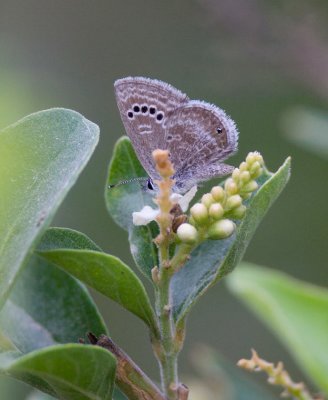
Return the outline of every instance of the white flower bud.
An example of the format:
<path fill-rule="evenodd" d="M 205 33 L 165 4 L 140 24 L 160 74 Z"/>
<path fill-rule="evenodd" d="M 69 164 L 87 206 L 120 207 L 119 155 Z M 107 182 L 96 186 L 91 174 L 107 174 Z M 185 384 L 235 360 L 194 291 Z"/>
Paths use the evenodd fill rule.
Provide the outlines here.
<path fill-rule="evenodd" d="M 226 208 L 229 209 L 233 209 L 239 207 L 242 203 L 242 199 L 240 195 L 233 195 L 228 198 L 226 202 Z"/>
<path fill-rule="evenodd" d="M 225 196 L 224 189 L 220 186 L 216 186 L 212 188 L 211 193 L 213 197 L 216 202 L 219 202 L 223 200 Z"/>
<path fill-rule="evenodd" d="M 197 223 L 202 224 L 207 222 L 208 220 L 208 212 L 207 208 L 204 204 L 200 203 L 197 203 L 191 207 L 190 212 L 193 218 L 196 222 Z"/>
<path fill-rule="evenodd" d="M 228 195 L 232 195 L 237 193 L 238 191 L 238 187 L 237 185 L 232 178 L 228 178 L 225 182 L 225 189 Z"/>
<path fill-rule="evenodd" d="M 244 183 L 248 183 L 246 182 L 250 181 L 251 177 L 249 171 L 243 171 L 240 175 L 240 180 Z"/>
<path fill-rule="evenodd" d="M 224 214 L 224 210 L 221 204 L 219 203 L 214 203 L 210 206 L 209 210 L 209 214 L 212 218 L 217 219 L 221 219 Z"/>
<path fill-rule="evenodd" d="M 246 162 L 242 162 L 239 167 L 239 168 L 241 172 L 246 171 L 248 170 L 248 166 Z"/>
<path fill-rule="evenodd" d="M 224 239 L 230 236 L 231 236 L 235 229 L 235 225 L 231 220 L 227 219 L 223 219 L 216 222 L 212 225 L 211 226 L 208 231 L 208 237 L 211 239 Z"/>
<path fill-rule="evenodd" d="M 203 195 L 201 200 L 203 205 L 205 205 L 208 209 L 213 202 L 214 204 L 214 199 L 211 193 L 207 193 Z"/>
<path fill-rule="evenodd" d="M 232 173 L 232 177 L 234 181 L 238 182 L 239 181 L 241 172 L 240 172 L 239 168 L 235 168 Z"/>
<path fill-rule="evenodd" d="M 198 237 L 198 233 L 195 227 L 187 223 L 183 223 L 178 227 L 177 231 L 177 235 L 178 237 L 183 243 L 192 244 L 196 242 Z"/>

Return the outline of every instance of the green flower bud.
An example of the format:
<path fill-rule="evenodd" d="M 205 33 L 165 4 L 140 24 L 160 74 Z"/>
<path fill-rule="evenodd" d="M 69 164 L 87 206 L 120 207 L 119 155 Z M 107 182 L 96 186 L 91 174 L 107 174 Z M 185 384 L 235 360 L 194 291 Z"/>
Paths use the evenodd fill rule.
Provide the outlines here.
<path fill-rule="evenodd" d="M 225 189 L 228 195 L 232 195 L 237 193 L 238 191 L 238 187 L 237 185 L 232 178 L 228 178 L 225 182 Z"/>
<path fill-rule="evenodd" d="M 220 186 L 216 186 L 212 188 L 211 193 L 215 201 L 218 202 L 222 201 L 224 199 L 225 195 L 224 189 Z"/>
<path fill-rule="evenodd" d="M 178 227 L 177 231 L 177 235 L 181 242 L 189 244 L 192 244 L 196 242 L 198 237 L 198 233 L 195 227 L 187 223 L 183 223 Z"/>
<path fill-rule="evenodd" d="M 223 239 L 227 238 L 232 235 L 235 229 L 235 225 L 231 220 L 227 219 L 223 219 L 216 222 L 212 225 L 211 226 L 208 231 L 208 237 L 211 239 Z"/>
<path fill-rule="evenodd" d="M 242 162 L 239 167 L 239 168 L 241 172 L 246 171 L 247 171 L 249 167 L 248 166 L 246 162 Z"/>
<path fill-rule="evenodd" d="M 261 172 L 261 164 L 257 161 L 255 161 L 250 168 L 250 173 L 253 178 L 254 178 L 254 175 L 257 175 L 257 177 L 260 170 Z"/>
<path fill-rule="evenodd" d="M 251 180 L 251 177 L 249 171 L 244 171 L 242 172 L 241 172 L 240 176 L 240 180 L 244 183 L 246 183 Z"/>
<path fill-rule="evenodd" d="M 255 180 L 252 180 L 244 186 L 243 187 L 243 192 L 252 192 L 258 189 L 259 186 Z"/>
<path fill-rule="evenodd" d="M 206 206 L 208 209 L 213 202 L 214 204 L 214 199 L 211 193 L 207 193 L 203 195 L 201 200 L 202 204 Z"/>
<path fill-rule="evenodd" d="M 229 209 L 233 209 L 239 207 L 242 203 L 242 199 L 240 195 L 233 195 L 228 198 L 226 202 L 226 208 Z"/>
<path fill-rule="evenodd" d="M 246 212 L 247 207 L 244 205 L 240 205 L 240 206 L 232 210 L 230 214 L 228 215 L 235 219 L 242 219 L 244 216 Z"/>
<path fill-rule="evenodd" d="M 224 214 L 224 210 L 221 204 L 219 203 L 215 203 L 211 205 L 209 209 L 209 214 L 212 218 L 217 219 L 221 219 Z"/>
<path fill-rule="evenodd" d="M 192 216 L 196 223 L 201 224 L 203 224 L 207 222 L 208 220 L 208 212 L 207 208 L 204 204 L 200 203 L 197 203 L 191 207 L 190 212 Z"/>
<path fill-rule="evenodd" d="M 232 179 L 236 182 L 238 182 L 240 178 L 241 173 L 239 169 L 240 168 L 235 168 L 232 173 Z"/>
<path fill-rule="evenodd" d="M 251 152 L 247 155 L 246 159 L 246 163 L 247 163 L 249 167 L 251 167 L 253 163 L 257 161 L 257 154 L 255 152 Z"/>

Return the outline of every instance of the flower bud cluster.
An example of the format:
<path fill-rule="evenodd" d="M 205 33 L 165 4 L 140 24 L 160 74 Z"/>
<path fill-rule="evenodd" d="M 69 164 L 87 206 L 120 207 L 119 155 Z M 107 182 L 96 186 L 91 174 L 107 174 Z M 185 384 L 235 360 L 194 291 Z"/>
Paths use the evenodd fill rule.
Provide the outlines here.
<path fill-rule="evenodd" d="M 190 210 L 190 214 L 189 223 L 184 223 L 180 225 L 177 231 L 178 238 L 183 242 L 189 244 L 196 243 L 200 237 L 217 240 L 227 238 L 232 235 L 235 230 L 236 226 L 232 220 L 238 220 L 243 218 L 246 212 L 246 207 L 242 202 L 251 196 L 252 192 L 258 189 L 258 185 L 256 180 L 263 172 L 263 168 L 264 164 L 262 156 L 257 152 L 251 152 L 247 156 L 245 161 L 240 164 L 239 168 L 235 168 L 231 176 L 225 182 L 223 186 L 216 186 L 212 188 L 211 192 L 203 195 L 201 201 L 192 206 Z"/>

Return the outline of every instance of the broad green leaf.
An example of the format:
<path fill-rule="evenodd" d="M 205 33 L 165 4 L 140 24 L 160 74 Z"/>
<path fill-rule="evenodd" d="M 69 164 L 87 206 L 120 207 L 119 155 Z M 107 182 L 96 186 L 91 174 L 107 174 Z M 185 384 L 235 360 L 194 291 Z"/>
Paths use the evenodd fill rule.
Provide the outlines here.
<path fill-rule="evenodd" d="M 96 335 L 107 333 L 106 327 L 92 299 L 83 284 L 41 257 L 34 255 L 21 273 L 0 314 L 0 326 L 2 331 L 12 342 L 18 350 L 24 354 L 40 348 L 62 343 L 77 343 L 80 338 L 84 338 L 86 333 L 91 331 Z"/>
<path fill-rule="evenodd" d="M 283 119 L 283 125 L 285 129 L 286 135 L 291 141 L 304 148 L 305 150 L 310 151 L 326 159 L 328 158 L 328 113 L 319 110 L 300 107 L 294 108 L 287 111 Z"/>
<path fill-rule="evenodd" d="M 113 157 L 109 166 L 108 175 L 105 192 L 105 200 L 107 208 L 111 216 L 118 225 L 129 232 L 129 238 L 132 255 L 138 267 L 147 277 L 151 279 L 150 272 L 152 268 L 158 264 L 158 258 L 157 249 L 152 240 L 157 234 L 157 224 L 152 224 L 145 226 L 134 226 L 132 223 L 132 212 L 139 211 L 146 205 L 154 207 L 153 197 L 144 188 L 147 176 L 136 155 L 130 141 L 127 137 L 122 137 L 115 145 Z M 135 178 L 138 177 L 145 177 L 145 182 L 132 182 L 112 188 L 108 188 L 110 184 L 115 184 L 121 181 Z"/>
<path fill-rule="evenodd" d="M 63 269 L 78 279 L 116 302 L 140 318 L 155 332 L 156 328 L 155 316 L 145 289 L 142 283 L 129 267 L 116 257 L 103 253 L 87 250 L 80 250 L 54 249 L 56 250 L 39 251 L 40 255 Z"/>
<path fill-rule="evenodd" d="M 158 250 L 152 239 L 158 235 L 159 231 L 158 226 L 155 221 L 145 226 L 131 226 L 129 231 L 129 235 L 130 249 L 133 257 L 136 264 L 144 275 L 153 283 L 151 275 L 151 270 L 159 263 L 158 258 Z"/>
<path fill-rule="evenodd" d="M 100 247 L 84 234 L 80 232 L 68 228 L 56 227 L 52 227 L 47 229 L 43 236 L 38 244 L 37 249 L 42 251 L 67 248 L 68 249 L 75 249 L 101 251 Z"/>
<path fill-rule="evenodd" d="M 29 384 L 58 398 L 69 400 L 111 400 L 113 391 L 116 367 L 116 359 L 109 351 L 97 346 L 74 344 L 67 344 L 54 346 L 33 352 L 21 357 L 10 357 L 10 355 L 2 355 L 0 358 L 0 371 L 6 374 Z"/>
<path fill-rule="evenodd" d="M 300 366 L 328 396 L 328 290 L 317 286 L 308 284 L 293 278 L 283 273 L 246 263 L 243 263 L 227 280 L 229 289 L 244 301 L 268 327 L 272 329 L 286 346 Z"/>
<path fill-rule="evenodd" d="M 274 397 L 261 386 L 253 381 L 249 373 L 242 370 L 217 353 L 215 350 L 204 345 L 199 345 L 193 350 L 191 359 L 193 366 L 200 376 L 202 381 L 198 384 L 207 387 L 209 391 L 212 388 L 211 398 L 215 398 L 229 400 L 273 400 L 277 398 Z M 193 393 L 194 386 L 190 386 L 191 393 Z"/>
<path fill-rule="evenodd" d="M 152 196 L 143 188 L 146 181 L 148 176 L 137 158 L 130 141 L 127 137 L 122 137 L 117 142 L 114 148 L 114 152 L 109 166 L 105 192 L 105 199 L 107 208 L 111 216 L 117 224 L 127 231 L 132 224 L 132 212 L 141 210 L 146 205 L 155 205 L 152 201 Z M 132 182 L 109 189 L 109 185 L 118 183 L 121 181 L 132 179 L 137 177 L 145 177 L 145 182 Z"/>
<path fill-rule="evenodd" d="M 199 298 L 203 294 L 215 283 L 229 272 L 232 271 L 241 259 L 257 227 L 266 213 L 285 186 L 289 178 L 290 172 L 290 159 L 287 159 L 275 174 L 268 173 L 263 177 L 258 190 L 251 198 L 248 204 L 247 211 L 245 216 L 237 228 L 236 234 L 226 240 L 214 241 L 207 241 L 200 245 L 192 252 L 190 260 L 186 264 L 172 279 L 172 296 L 174 308 L 175 319 L 182 322 L 184 318 L 192 306 Z"/>
<path fill-rule="evenodd" d="M 43 393 L 37 390 L 35 390 L 31 393 L 30 393 L 26 399 L 27 400 L 52 400 L 56 399 L 54 397 L 49 395 L 45 393 Z"/>
<path fill-rule="evenodd" d="M 90 157 L 97 143 L 99 134 L 99 128 L 79 114 L 71 110 L 59 109 L 52 109 L 33 114 L 6 128 L 0 132 L 0 191 L 1 195 L 0 206 L 0 307 L 4 303 L 20 269 L 31 253 L 33 248 L 53 216 L 68 191 L 74 183 Z"/>
<path fill-rule="evenodd" d="M 26 398 L 26 393 L 28 392 L 30 388 L 25 384 L 7 376 L 0 375 L 0 394 L 1 394 L 0 398 L 3 400 L 28 400 L 27 396 Z"/>

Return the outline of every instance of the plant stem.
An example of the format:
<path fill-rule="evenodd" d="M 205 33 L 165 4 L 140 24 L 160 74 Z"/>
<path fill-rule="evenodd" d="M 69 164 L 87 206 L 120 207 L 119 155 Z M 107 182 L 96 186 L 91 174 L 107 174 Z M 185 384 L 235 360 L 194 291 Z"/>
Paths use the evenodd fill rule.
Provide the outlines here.
<path fill-rule="evenodd" d="M 178 381 L 177 362 L 177 354 L 174 343 L 175 331 L 175 326 L 172 315 L 171 297 L 170 290 L 170 283 L 172 275 L 170 269 L 164 267 L 161 272 L 161 277 L 158 288 L 157 309 L 161 334 L 161 353 L 159 357 L 159 361 L 161 373 L 162 389 L 167 398 L 172 400 L 177 398 Z"/>

